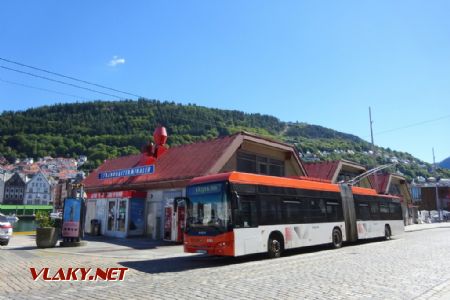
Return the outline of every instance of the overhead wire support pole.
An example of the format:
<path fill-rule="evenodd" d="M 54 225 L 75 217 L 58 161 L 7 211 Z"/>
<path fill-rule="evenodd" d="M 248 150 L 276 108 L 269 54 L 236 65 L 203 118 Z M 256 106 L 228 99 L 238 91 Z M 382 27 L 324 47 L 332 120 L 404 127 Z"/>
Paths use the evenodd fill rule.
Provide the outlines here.
<path fill-rule="evenodd" d="M 373 124 L 371 111 L 371 107 L 369 105 L 369 114 L 370 126 L 371 138 L 372 150 L 374 151 L 375 149 L 374 145 L 373 130 Z"/>
<path fill-rule="evenodd" d="M 436 209 L 438 212 L 439 223 L 440 222 L 441 222 L 441 205 L 439 198 L 438 188 L 438 184 L 437 179 L 438 181 L 437 174 L 437 169 L 436 165 L 435 156 L 434 147 L 432 148 L 433 160 L 433 166 L 435 178 L 435 185 L 436 205 Z"/>
<path fill-rule="evenodd" d="M 369 114 L 370 128 L 371 138 L 372 150 L 375 163 L 376 166 L 376 154 L 374 142 L 373 131 L 373 123 L 371 111 L 371 107 L 369 105 Z M 374 177 L 375 183 L 375 185 L 378 186 L 378 177 L 376 176 Z"/>

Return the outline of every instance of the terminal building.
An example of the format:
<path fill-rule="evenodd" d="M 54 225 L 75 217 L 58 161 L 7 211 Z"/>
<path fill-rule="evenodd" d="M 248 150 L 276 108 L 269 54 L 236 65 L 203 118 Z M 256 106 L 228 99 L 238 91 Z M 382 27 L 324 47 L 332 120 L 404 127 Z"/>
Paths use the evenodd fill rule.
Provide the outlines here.
<path fill-rule="evenodd" d="M 161 139 L 157 132 L 166 132 L 157 130 L 154 135 L 157 146 L 152 150 L 153 156 L 147 160 L 152 162 L 150 166 L 147 162 L 148 170 L 138 168 L 143 165 L 143 154 L 122 157 L 105 161 L 102 165 L 91 173 L 84 181 L 85 190 L 87 194 L 87 207 L 85 227 L 85 232 L 91 232 L 91 220 L 99 220 L 101 234 L 118 237 L 143 236 L 157 240 L 162 239 L 174 241 L 181 241 L 184 216 L 184 207 L 180 206 L 175 209 L 174 198 L 185 196 L 185 189 L 189 182 L 195 177 L 233 171 L 237 171 L 285 177 L 298 177 L 307 175 L 305 168 L 302 163 L 294 146 L 243 132 L 211 140 L 166 149 L 164 145 L 167 136 Z M 134 170 L 148 173 L 136 176 L 128 176 Z"/>

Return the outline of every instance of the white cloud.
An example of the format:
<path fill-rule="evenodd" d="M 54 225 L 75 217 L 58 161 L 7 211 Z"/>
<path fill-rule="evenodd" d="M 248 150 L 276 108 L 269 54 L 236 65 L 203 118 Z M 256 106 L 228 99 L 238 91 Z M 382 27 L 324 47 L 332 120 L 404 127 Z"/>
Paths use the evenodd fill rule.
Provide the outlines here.
<path fill-rule="evenodd" d="M 108 64 L 109 66 L 114 67 L 120 64 L 124 64 L 125 63 L 125 59 L 123 58 L 121 58 L 117 56 L 113 56 L 113 57 Z"/>

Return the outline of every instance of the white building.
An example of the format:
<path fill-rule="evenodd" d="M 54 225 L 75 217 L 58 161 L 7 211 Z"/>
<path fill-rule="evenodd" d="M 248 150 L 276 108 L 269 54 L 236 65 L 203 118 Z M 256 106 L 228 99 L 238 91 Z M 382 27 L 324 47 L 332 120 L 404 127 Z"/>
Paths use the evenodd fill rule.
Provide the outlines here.
<path fill-rule="evenodd" d="M 0 204 L 2 203 L 4 198 L 4 194 L 5 182 L 11 178 L 12 176 L 12 174 L 8 172 L 7 171 L 0 168 Z"/>
<path fill-rule="evenodd" d="M 31 180 L 27 182 L 25 195 L 24 200 L 24 205 L 48 205 L 52 200 L 52 187 L 50 182 L 42 172 L 39 172 L 34 175 Z"/>

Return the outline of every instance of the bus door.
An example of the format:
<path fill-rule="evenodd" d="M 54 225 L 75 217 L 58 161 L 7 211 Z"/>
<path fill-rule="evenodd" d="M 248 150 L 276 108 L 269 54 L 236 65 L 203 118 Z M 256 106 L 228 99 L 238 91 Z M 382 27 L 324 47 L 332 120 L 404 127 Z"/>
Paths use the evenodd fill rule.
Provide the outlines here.
<path fill-rule="evenodd" d="M 237 215 L 237 221 L 235 225 L 234 236 L 235 234 L 235 255 L 242 255 L 261 252 L 264 251 L 260 246 L 263 244 L 261 231 L 258 227 L 258 214 L 256 196 L 239 195 L 239 211 Z"/>

